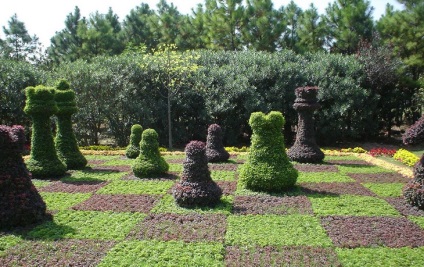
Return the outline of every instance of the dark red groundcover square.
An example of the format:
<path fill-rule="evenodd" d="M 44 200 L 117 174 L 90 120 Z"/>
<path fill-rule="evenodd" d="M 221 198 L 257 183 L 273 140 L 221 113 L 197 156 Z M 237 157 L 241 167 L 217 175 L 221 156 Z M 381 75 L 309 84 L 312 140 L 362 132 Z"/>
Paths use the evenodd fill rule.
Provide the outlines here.
<path fill-rule="evenodd" d="M 40 188 L 39 191 L 44 192 L 54 192 L 75 193 L 88 193 L 97 191 L 99 189 L 107 184 L 107 182 L 97 181 L 83 181 L 67 182 L 63 182 L 59 181 L 51 184 L 47 186 Z"/>
<path fill-rule="evenodd" d="M 403 197 L 389 197 L 384 199 L 389 203 L 404 216 L 424 216 L 424 210 L 420 210 L 418 207 L 410 205 Z"/>
<path fill-rule="evenodd" d="M 244 214 L 242 215 L 251 214 L 312 214 L 312 209 L 311 204 L 309 200 L 306 196 L 291 196 L 285 197 L 263 196 L 236 196 L 234 200 L 234 205 L 233 212 L 236 214 Z"/>
<path fill-rule="evenodd" d="M 405 177 L 398 173 L 368 173 L 362 174 L 358 173 L 354 174 L 352 173 L 347 175 L 361 183 L 407 183 L 410 179 Z"/>
<path fill-rule="evenodd" d="M 375 194 L 360 184 L 355 182 L 351 183 L 331 182 L 329 183 L 301 183 L 300 186 L 301 190 L 307 194 L 319 194 L 338 195 L 345 194 L 356 195 L 371 196 L 375 196 Z"/>
<path fill-rule="evenodd" d="M 229 195 L 234 194 L 237 188 L 237 181 L 216 181 L 217 185 L 222 189 L 224 195 Z"/>
<path fill-rule="evenodd" d="M 407 247 L 405 246 L 414 247 L 424 246 L 424 230 L 417 225 L 403 217 L 364 217 L 342 216 L 329 216 L 321 219 L 321 223 L 336 246 L 348 248 L 362 247 L 385 246 L 394 248 Z"/>
<path fill-rule="evenodd" d="M 116 195 L 100 194 L 96 194 L 91 197 L 85 201 L 71 208 L 77 210 L 111 211 L 120 212 L 137 212 L 148 213 L 154 206 L 160 198 L 160 196 L 150 195 Z"/>
<path fill-rule="evenodd" d="M 147 217 L 132 231 L 128 237 L 142 240 L 149 239 L 153 239 L 166 241 L 173 240 L 182 240 L 188 242 L 213 241 L 222 242 L 226 231 L 226 219 L 225 215 L 217 214 L 205 214 L 201 215 L 197 214 L 152 214 Z"/>
<path fill-rule="evenodd" d="M 298 171 L 303 172 L 337 172 L 339 171 L 337 167 L 338 166 L 327 164 L 295 164 L 294 166 Z"/>

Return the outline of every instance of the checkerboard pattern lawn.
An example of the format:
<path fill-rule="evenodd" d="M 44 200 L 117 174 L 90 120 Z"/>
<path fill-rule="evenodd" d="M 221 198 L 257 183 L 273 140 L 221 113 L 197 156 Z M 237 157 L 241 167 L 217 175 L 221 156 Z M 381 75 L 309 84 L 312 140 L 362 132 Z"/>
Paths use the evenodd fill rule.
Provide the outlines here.
<path fill-rule="evenodd" d="M 34 180 L 34 184 L 38 189 L 54 219 L 37 225 L 0 232 L 0 266 L 248 266 L 424 266 L 424 211 L 408 205 L 402 197 L 402 187 L 410 180 L 395 172 L 371 164 L 353 156 L 328 156 L 323 164 L 294 164 L 300 174 L 297 185 L 289 191 L 271 194 L 251 191 L 237 186 L 238 170 L 247 155 L 232 155 L 228 163 L 209 165 L 212 177 L 223 190 L 221 201 L 216 207 L 182 208 L 176 205 L 172 196 L 172 188 L 179 179 L 184 154 L 164 156 L 170 165 L 170 172 L 162 177 L 151 179 L 139 179 L 132 174 L 131 167 L 132 161 L 122 156 L 89 156 L 89 166 L 84 170 L 70 172 L 64 177 L 49 181 Z"/>

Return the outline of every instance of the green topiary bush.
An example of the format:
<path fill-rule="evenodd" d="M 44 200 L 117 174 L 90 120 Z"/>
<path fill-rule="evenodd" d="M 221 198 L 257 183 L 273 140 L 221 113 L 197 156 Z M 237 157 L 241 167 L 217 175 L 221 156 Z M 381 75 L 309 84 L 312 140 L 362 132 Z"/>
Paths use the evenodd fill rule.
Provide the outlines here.
<path fill-rule="evenodd" d="M 55 145 L 58 156 L 66 165 L 68 169 L 83 169 L 87 165 L 87 161 L 80 151 L 72 127 L 72 122 L 71 115 L 77 112 L 77 109 L 75 99 L 75 92 L 71 90 L 68 81 L 61 79 L 56 86 L 55 99 L 58 109 L 56 115 L 58 119 L 57 128 L 57 132 L 55 140 Z"/>
<path fill-rule="evenodd" d="M 142 126 L 138 124 L 136 124 L 131 127 L 130 143 L 126 149 L 126 155 L 127 157 L 132 159 L 138 157 L 138 156 L 140 152 L 140 143 L 143 130 Z"/>
<path fill-rule="evenodd" d="M 53 138 L 51 130 L 50 116 L 56 114 L 58 110 L 55 100 L 55 89 L 51 87 L 47 87 L 40 85 L 36 87 L 27 87 L 25 91 L 26 95 L 26 105 L 24 109 L 25 113 L 31 116 L 33 125 L 32 126 L 31 149 L 30 158 L 27 162 L 27 168 L 32 174 L 33 178 L 46 178 L 60 176 L 64 175 L 66 172 L 66 165 L 59 159 L 55 149 Z"/>
<path fill-rule="evenodd" d="M 156 177 L 161 175 L 167 172 L 169 168 L 168 164 L 165 160 L 160 154 L 159 149 L 158 136 L 157 132 L 153 129 L 145 129 L 142 134 L 142 139 L 140 143 L 140 154 L 135 160 L 132 166 L 133 171 L 135 176 L 142 178 Z"/>
<path fill-rule="evenodd" d="M 249 120 L 249 125 L 251 126 L 253 133 L 251 142 L 250 153 L 246 162 L 241 168 L 239 178 L 239 183 L 246 188 L 257 191 L 261 191 L 278 192 L 289 188 L 295 184 L 298 176 L 298 172 L 290 162 L 285 151 L 284 138 L 281 132 L 285 122 L 283 115 L 280 112 L 272 111 L 267 115 L 261 112 L 252 113 Z"/>

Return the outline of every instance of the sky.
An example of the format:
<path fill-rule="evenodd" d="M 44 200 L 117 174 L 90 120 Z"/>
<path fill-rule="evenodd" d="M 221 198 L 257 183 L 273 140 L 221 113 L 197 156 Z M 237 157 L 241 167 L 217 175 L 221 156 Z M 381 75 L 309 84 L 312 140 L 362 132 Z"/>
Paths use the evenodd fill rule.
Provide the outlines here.
<path fill-rule="evenodd" d="M 142 3 L 148 4 L 154 10 L 159 0 L 53 0 L 3 0 L 0 9 L 0 38 L 4 38 L 3 27 L 8 28 L 8 22 L 12 16 L 16 13 L 19 21 L 23 21 L 30 36 L 37 35 L 45 48 L 50 45 L 50 38 L 60 31 L 65 28 L 64 22 L 68 13 L 73 13 L 75 6 L 79 6 L 82 16 L 87 17 L 92 13 L 98 12 L 103 14 L 108 12 L 109 6 L 118 15 L 121 23 L 131 10 Z M 386 4 L 389 3 L 397 9 L 402 9 L 402 5 L 395 0 L 369 0 L 374 9 L 373 16 L 376 21 L 385 13 Z M 204 3 L 204 0 L 167 0 L 167 3 L 173 3 L 182 14 L 192 14 L 192 8 L 194 8 L 200 3 Z M 297 5 L 304 10 L 308 9 L 310 4 L 314 3 L 320 14 L 325 14 L 325 9 L 329 3 L 333 3 L 336 0 L 293 0 Z M 277 9 L 288 4 L 291 0 L 273 0 L 274 6 Z"/>

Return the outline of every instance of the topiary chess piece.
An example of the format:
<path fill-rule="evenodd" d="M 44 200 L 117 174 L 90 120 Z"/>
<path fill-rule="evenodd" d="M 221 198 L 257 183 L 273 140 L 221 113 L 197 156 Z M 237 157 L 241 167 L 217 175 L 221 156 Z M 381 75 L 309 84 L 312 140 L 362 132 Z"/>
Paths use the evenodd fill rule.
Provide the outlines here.
<path fill-rule="evenodd" d="M 132 169 L 136 177 L 143 178 L 157 177 L 163 175 L 168 171 L 169 167 L 168 163 L 165 160 L 160 154 L 159 149 L 158 136 L 157 132 L 153 129 L 145 129 L 142 134 L 142 139 L 140 143 L 140 154 L 135 160 L 132 166 Z"/>
<path fill-rule="evenodd" d="M 0 216 L 0 229 L 28 225 L 50 217 L 46 212 L 46 205 L 31 181 L 31 176 L 22 158 L 22 153 L 24 149 L 25 136 L 23 126 L 14 126 L 11 127 L 0 125 Z"/>
<path fill-rule="evenodd" d="M 316 143 L 315 139 L 315 135 L 313 115 L 314 111 L 320 108 L 320 104 L 317 101 L 317 97 L 318 87 L 300 87 L 295 90 L 296 97 L 293 107 L 298 113 L 298 128 L 294 145 L 289 149 L 288 154 L 289 160 L 305 163 L 315 163 L 322 162 L 325 156 Z"/>
<path fill-rule="evenodd" d="M 57 123 L 57 131 L 55 141 L 55 145 L 58 156 L 61 161 L 64 162 L 68 170 L 84 169 L 87 164 L 87 161 L 80 151 L 76 139 L 72 126 L 72 122 L 71 115 L 77 112 L 77 109 L 75 99 L 75 92 L 71 90 L 68 81 L 61 79 L 56 86 L 55 99 L 58 109 L 56 115 L 58 120 Z"/>
<path fill-rule="evenodd" d="M 206 155 L 206 151 L 205 144 L 200 141 L 192 141 L 185 147 L 186 158 L 183 164 L 183 171 L 181 177 L 181 181 L 177 183 L 173 189 L 173 195 L 177 204 L 181 206 L 189 207 L 196 206 L 214 206 L 219 202 L 222 195 L 222 190 L 211 178 L 210 172 L 208 168 L 208 161 Z"/>
<path fill-rule="evenodd" d="M 140 143 L 143 130 L 142 126 L 138 124 L 134 124 L 131 128 L 130 142 L 127 148 L 126 149 L 126 157 L 132 159 L 137 158 L 140 152 Z"/>
<path fill-rule="evenodd" d="M 50 178 L 64 175 L 66 172 L 66 165 L 61 161 L 60 161 L 56 152 L 51 129 L 50 116 L 56 114 L 58 110 L 55 100 L 55 89 L 51 87 L 47 87 L 40 85 L 36 87 L 27 87 L 25 91 L 26 93 L 26 105 L 24 109 L 25 113 L 31 116 L 33 124 L 32 128 L 31 147 L 30 158 L 27 162 L 27 168 L 32 174 L 32 178 Z"/>
<path fill-rule="evenodd" d="M 213 124 L 208 127 L 208 132 L 206 146 L 206 155 L 209 163 L 210 162 L 224 162 L 228 160 L 230 156 L 228 152 L 225 149 L 222 142 L 223 137 L 222 136 L 222 131 L 221 127 L 217 124 Z"/>
<path fill-rule="evenodd" d="M 247 160 L 241 167 L 239 178 L 239 183 L 244 187 L 256 191 L 280 192 L 293 186 L 296 182 L 298 176 L 298 172 L 289 161 L 285 151 L 284 138 L 281 132 L 285 122 L 283 115 L 280 112 L 272 111 L 267 115 L 261 112 L 252 113 L 249 120 L 249 124 L 253 131 L 249 156 Z"/>

